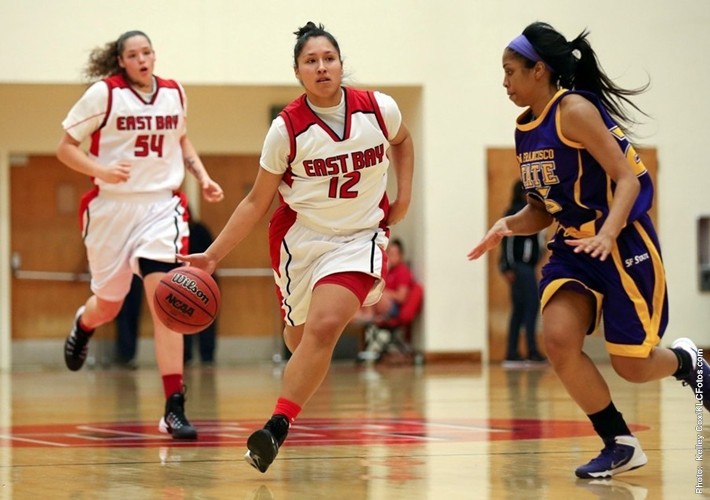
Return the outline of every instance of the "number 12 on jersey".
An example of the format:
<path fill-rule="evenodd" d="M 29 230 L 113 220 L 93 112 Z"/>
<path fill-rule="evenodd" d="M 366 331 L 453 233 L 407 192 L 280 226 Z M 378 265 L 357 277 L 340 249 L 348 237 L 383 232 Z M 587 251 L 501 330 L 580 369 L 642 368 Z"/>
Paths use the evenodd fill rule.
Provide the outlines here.
<path fill-rule="evenodd" d="M 344 174 L 342 177 L 337 176 L 331 177 L 329 185 L 329 192 L 328 196 L 331 198 L 356 198 L 358 195 L 358 191 L 354 187 L 359 181 L 361 175 L 359 171 L 353 171 Z"/>

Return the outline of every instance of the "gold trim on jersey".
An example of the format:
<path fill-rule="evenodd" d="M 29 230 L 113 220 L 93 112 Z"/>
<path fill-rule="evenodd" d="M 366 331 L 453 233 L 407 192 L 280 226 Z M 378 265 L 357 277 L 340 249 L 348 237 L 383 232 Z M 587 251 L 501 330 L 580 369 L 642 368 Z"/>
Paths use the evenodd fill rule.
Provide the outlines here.
<path fill-rule="evenodd" d="M 533 120 L 524 123 L 520 122 L 532 113 L 531 108 L 526 109 L 523 113 L 518 116 L 516 120 L 516 127 L 522 131 L 529 131 L 538 126 L 547 115 L 550 109 L 560 95 L 568 91 L 568 89 L 561 88 L 546 105 L 542 113 Z"/>
<path fill-rule="evenodd" d="M 613 248 L 611 254 L 614 264 L 621 279 L 622 285 L 634 305 L 638 317 L 646 334 L 643 344 L 637 346 L 633 346 L 607 343 L 609 353 L 634 357 L 647 357 L 653 347 L 659 344 L 660 340 L 659 332 L 661 321 L 663 317 L 663 305 L 665 298 L 665 274 L 660 255 L 654 243 L 638 221 L 634 221 L 633 226 L 639 234 L 644 242 L 649 253 L 654 272 L 653 313 L 651 313 L 645 300 L 634 281 L 626 272 L 617 244 Z"/>
<path fill-rule="evenodd" d="M 541 311 L 542 311 L 555 294 L 567 284 L 574 283 L 581 285 L 585 290 L 591 294 L 595 302 L 595 310 L 596 308 L 595 318 L 592 324 L 586 333 L 589 334 L 593 333 L 598 327 L 600 323 L 602 308 L 601 310 L 603 295 L 596 291 L 590 288 L 584 283 L 576 279 L 570 278 L 561 278 L 552 281 L 547 285 L 543 291 L 541 299 Z"/>
<path fill-rule="evenodd" d="M 613 355 L 636 358 L 647 358 L 656 344 L 651 345 L 649 342 L 645 341 L 640 345 L 617 344 L 609 342 L 605 342 L 607 352 L 611 355 Z"/>
<path fill-rule="evenodd" d="M 572 227 L 566 228 L 568 227 L 561 226 L 565 232 L 562 234 L 566 237 L 571 237 L 575 239 L 589 238 L 596 235 L 596 231 L 595 220 L 591 220 L 581 225 L 579 229 Z"/>

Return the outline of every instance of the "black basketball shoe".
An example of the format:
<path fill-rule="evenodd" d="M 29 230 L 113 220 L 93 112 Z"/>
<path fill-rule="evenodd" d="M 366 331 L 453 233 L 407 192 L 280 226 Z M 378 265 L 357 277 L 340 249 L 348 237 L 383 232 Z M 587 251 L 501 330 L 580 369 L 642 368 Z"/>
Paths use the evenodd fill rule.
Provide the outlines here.
<path fill-rule="evenodd" d="M 710 412 L 710 367 L 704 358 L 702 350 L 698 348 L 694 342 L 688 338 L 679 338 L 672 343 L 671 348 L 683 350 L 689 354 L 692 362 L 692 369 L 685 375 L 676 376 L 676 379 L 682 381 L 683 385 L 688 385 L 692 389 L 695 399 L 698 404 L 702 403 L 706 410 Z"/>
<path fill-rule="evenodd" d="M 73 371 L 77 371 L 81 369 L 87 357 L 88 349 L 88 343 L 95 330 L 87 332 L 79 328 L 79 321 L 86 307 L 83 304 L 76 312 L 74 321 L 71 332 L 65 341 L 64 352 L 65 363 L 69 370 Z"/>
<path fill-rule="evenodd" d="M 163 433 L 167 433 L 172 435 L 173 439 L 180 440 L 192 440 L 197 439 L 197 431 L 190 423 L 185 415 L 184 407 L 185 401 L 185 397 L 183 392 L 175 392 L 166 400 L 165 413 L 159 423 L 159 431 Z"/>
<path fill-rule="evenodd" d="M 285 440 L 290 426 L 288 418 L 283 415 L 275 415 L 265 424 L 264 428 L 253 433 L 248 439 L 247 444 L 248 450 L 244 456 L 245 461 L 261 472 L 265 473 L 278 454 L 279 449 Z"/>

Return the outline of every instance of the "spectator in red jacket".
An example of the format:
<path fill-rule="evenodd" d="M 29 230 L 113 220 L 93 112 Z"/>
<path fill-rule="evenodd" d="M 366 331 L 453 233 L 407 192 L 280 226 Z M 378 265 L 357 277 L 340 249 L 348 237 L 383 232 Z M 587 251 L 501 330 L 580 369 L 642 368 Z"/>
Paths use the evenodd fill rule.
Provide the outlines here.
<path fill-rule="evenodd" d="M 361 322 L 381 321 L 398 315 L 401 306 L 405 301 L 415 281 L 411 270 L 404 260 L 404 249 L 401 239 L 393 238 L 387 247 L 388 269 L 385 279 L 385 289 L 379 302 L 372 306 L 363 307 L 356 319 Z"/>

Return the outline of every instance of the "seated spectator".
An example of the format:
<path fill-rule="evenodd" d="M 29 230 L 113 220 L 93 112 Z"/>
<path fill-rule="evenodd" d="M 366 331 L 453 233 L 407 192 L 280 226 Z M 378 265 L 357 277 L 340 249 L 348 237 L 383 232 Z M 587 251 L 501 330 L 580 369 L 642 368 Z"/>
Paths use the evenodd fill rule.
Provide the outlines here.
<path fill-rule="evenodd" d="M 415 281 L 409 266 L 404 261 L 404 249 L 401 239 L 395 238 L 390 241 L 386 251 L 388 259 L 388 271 L 385 280 L 385 289 L 380 301 L 372 306 L 363 307 L 356 317 L 356 321 L 365 322 L 381 321 L 398 316 L 400 308 L 405 301 Z"/>

